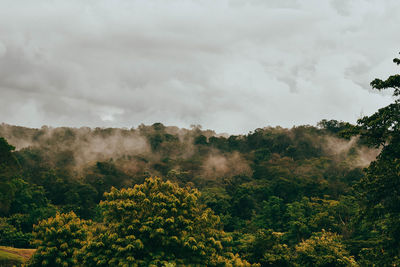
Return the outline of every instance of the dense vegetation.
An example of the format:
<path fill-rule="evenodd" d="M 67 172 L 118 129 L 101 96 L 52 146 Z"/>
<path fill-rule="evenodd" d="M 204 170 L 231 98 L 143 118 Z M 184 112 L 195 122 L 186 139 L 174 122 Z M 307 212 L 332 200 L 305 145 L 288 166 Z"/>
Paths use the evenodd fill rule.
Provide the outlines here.
<path fill-rule="evenodd" d="M 0 245 L 38 248 L 29 264 L 33 266 L 151 266 L 201 265 L 214 266 L 372 266 L 395 266 L 400 264 L 400 134 L 399 130 L 400 104 L 397 98 L 394 103 L 377 111 L 373 116 L 361 118 L 356 125 L 334 120 L 323 120 L 316 126 L 302 126 L 286 129 L 278 127 L 258 129 L 246 135 L 219 135 L 195 125 L 190 130 L 164 126 L 160 123 L 130 129 L 98 128 L 50 128 L 32 129 L 4 124 L 0 125 L 0 222 Z M 400 75 L 394 75 L 385 80 L 375 80 L 370 84 L 377 89 L 394 88 L 394 98 L 400 95 Z"/>

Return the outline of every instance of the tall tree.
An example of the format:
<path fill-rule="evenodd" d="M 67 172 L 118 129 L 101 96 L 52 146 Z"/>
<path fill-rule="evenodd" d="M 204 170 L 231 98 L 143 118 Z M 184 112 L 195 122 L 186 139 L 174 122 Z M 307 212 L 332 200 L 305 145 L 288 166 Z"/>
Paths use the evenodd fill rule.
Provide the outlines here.
<path fill-rule="evenodd" d="M 11 203 L 12 203 L 16 189 L 11 180 L 17 176 L 17 171 L 19 170 L 19 166 L 18 162 L 12 152 L 15 148 L 7 142 L 4 138 L 0 137 L 0 215 L 7 215 L 9 211 Z"/>
<path fill-rule="evenodd" d="M 375 89 L 380 90 L 392 89 L 395 100 L 392 104 L 380 109 L 372 115 L 361 118 L 358 122 L 358 126 L 361 137 L 371 145 L 383 149 L 377 158 L 366 170 L 366 175 L 358 185 L 362 203 L 363 211 L 370 222 L 374 232 L 377 232 L 379 237 L 374 246 L 385 253 L 374 253 L 377 255 L 384 255 L 392 260 L 391 264 L 399 264 L 400 256 L 400 122 L 400 75 L 396 74 L 388 77 L 386 80 L 376 79 L 371 82 L 371 86 Z M 394 58 L 393 62 L 400 66 L 400 59 Z"/>

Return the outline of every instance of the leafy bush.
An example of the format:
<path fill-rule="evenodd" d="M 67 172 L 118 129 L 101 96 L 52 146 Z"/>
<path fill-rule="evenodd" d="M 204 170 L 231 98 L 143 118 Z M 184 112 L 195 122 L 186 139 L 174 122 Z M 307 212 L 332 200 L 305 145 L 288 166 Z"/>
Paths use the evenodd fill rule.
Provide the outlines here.
<path fill-rule="evenodd" d="M 82 247 L 87 238 L 88 230 L 88 222 L 81 220 L 72 212 L 65 214 L 57 214 L 54 218 L 50 218 L 42 221 L 34 227 L 34 239 L 33 244 L 38 248 L 27 266 L 73 266 L 77 265 L 77 260 L 75 256 Z"/>
<path fill-rule="evenodd" d="M 295 259 L 296 263 L 300 266 L 358 266 L 358 265 L 352 256 L 350 256 L 348 252 L 345 248 L 341 241 L 340 237 L 336 234 L 324 231 L 319 233 L 315 233 L 312 237 L 304 241 L 297 245 L 295 249 L 297 254 Z"/>
<path fill-rule="evenodd" d="M 85 266 L 114 266 L 118 265 L 135 266 L 160 266 L 191 265 L 214 266 L 242 266 L 249 265 L 230 252 L 230 247 L 231 238 L 220 229 L 219 217 L 213 214 L 213 212 L 198 203 L 199 191 L 188 188 L 182 188 L 168 181 L 164 182 L 158 178 L 148 178 L 145 183 L 131 188 L 119 190 L 112 188 L 111 192 L 105 194 L 106 200 L 99 204 L 103 210 L 104 223 L 98 226 L 92 237 L 84 248 L 81 255 Z"/>

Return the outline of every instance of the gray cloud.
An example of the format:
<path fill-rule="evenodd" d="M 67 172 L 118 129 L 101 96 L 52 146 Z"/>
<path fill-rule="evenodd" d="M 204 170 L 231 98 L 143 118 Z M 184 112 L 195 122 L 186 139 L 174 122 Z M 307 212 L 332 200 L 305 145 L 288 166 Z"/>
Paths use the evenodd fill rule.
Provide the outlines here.
<path fill-rule="evenodd" d="M 15 124 L 38 127 L 44 124 L 55 126 L 130 126 L 161 121 L 166 124 L 187 127 L 191 124 L 199 124 L 220 132 L 241 133 L 268 125 L 292 126 L 302 124 L 314 124 L 323 118 L 344 120 L 353 122 L 362 114 L 368 114 L 391 102 L 390 95 L 373 93 L 369 87 L 369 81 L 376 77 L 384 77 L 397 71 L 391 61 L 399 49 L 400 2 L 393 0 L 384 1 L 370 0 L 294 1 L 229 0 L 213 1 L 209 0 L 87 1 L 57 1 L 42 0 L 31 2 L 1 0 L 0 6 L 0 121 Z"/>

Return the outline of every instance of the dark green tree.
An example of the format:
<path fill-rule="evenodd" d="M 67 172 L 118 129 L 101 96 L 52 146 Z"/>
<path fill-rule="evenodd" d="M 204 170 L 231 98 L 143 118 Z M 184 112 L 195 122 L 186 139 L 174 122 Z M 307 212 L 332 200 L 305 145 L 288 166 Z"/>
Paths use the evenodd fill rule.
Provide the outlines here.
<path fill-rule="evenodd" d="M 19 166 L 18 162 L 12 152 L 15 148 L 7 142 L 4 138 L 0 137 L 0 215 L 7 215 L 9 211 L 11 203 L 12 203 L 16 189 L 12 183 L 12 179 L 18 176 Z"/>
<path fill-rule="evenodd" d="M 278 232 L 274 232 L 270 229 L 266 230 L 259 230 L 247 240 L 241 239 L 241 246 L 245 248 L 242 252 L 246 257 L 247 260 L 254 263 L 259 263 L 262 267 L 271 266 L 282 267 L 289 266 L 293 266 L 291 259 L 292 256 L 289 247 L 285 244 L 283 244 L 281 238 L 283 233 Z"/>
<path fill-rule="evenodd" d="M 376 238 L 376 234 L 370 234 L 376 242 L 372 242 L 373 251 L 377 248 L 386 253 L 378 253 L 374 252 L 378 258 L 376 258 L 374 264 L 384 264 L 379 259 L 379 255 L 383 257 L 392 259 L 392 264 L 398 263 L 400 256 L 400 122 L 400 75 L 396 74 L 388 77 L 386 80 L 376 79 L 371 82 L 371 86 L 375 89 L 380 90 L 392 89 L 395 100 L 392 104 L 380 109 L 372 115 L 361 118 L 358 122 L 358 127 L 360 135 L 371 145 L 382 149 L 378 157 L 366 170 L 366 174 L 357 187 L 360 194 L 361 207 L 366 219 L 370 224 L 371 229 L 371 233 L 378 233 L 379 238 Z M 393 62 L 400 66 L 400 59 L 394 58 Z"/>

